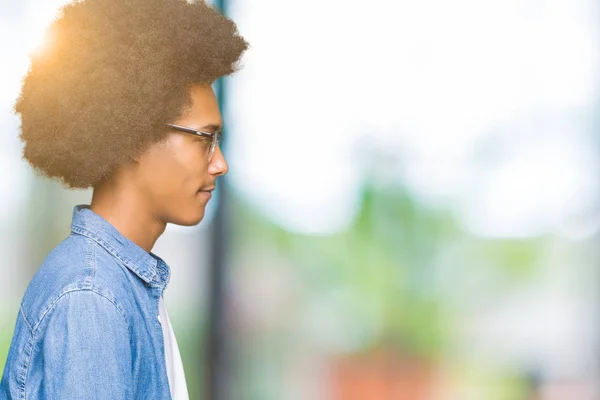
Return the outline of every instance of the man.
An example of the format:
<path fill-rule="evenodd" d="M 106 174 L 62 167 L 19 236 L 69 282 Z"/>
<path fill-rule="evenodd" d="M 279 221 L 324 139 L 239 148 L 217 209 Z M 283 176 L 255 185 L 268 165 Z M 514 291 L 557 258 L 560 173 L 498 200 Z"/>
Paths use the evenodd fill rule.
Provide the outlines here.
<path fill-rule="evenodd" d="M 94 188 L 91 204 L 74 207 L 71 234 L 48 255 L 28 286 L 18 313 L 14 334 L 0 386 L 0 399 L 188 399 L 187 387 L 177 343 L 167 315 L 162 296 L 171 274 L 166 263 L 150 251 L 168 223 L 190 226 L 200 222 L 218 178 L 229 169 L 219 147 L 222 119 L 211 82 L 235 71 L 238 60 L 247 47 L 235 24 L 201 1 L 169 0 L 86 0 L 65 6 L 48 31 L 48 46 L 34 54 L 15 109 L 21 116 L 25 158 L 40 172 L 73 188 Z"/>

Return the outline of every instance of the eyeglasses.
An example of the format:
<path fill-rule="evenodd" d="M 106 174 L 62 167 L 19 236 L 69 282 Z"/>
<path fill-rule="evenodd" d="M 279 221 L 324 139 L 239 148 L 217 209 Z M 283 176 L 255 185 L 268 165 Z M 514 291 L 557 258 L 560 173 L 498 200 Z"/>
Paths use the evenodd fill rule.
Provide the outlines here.
<path fill-rule="evenodd" d="M 192 134 L 203 137 L 210 138 L 211 140 L 208 156 L 208 162 L 211 161 L 214 154 L 216 148 L 219 144 L 221 140 L 222 134 L 221 130 L 213 133 L 197 130 L 190 128 L 173 124 L 166 123 L 166 125 L 175 130 L 186 133 Z"/>

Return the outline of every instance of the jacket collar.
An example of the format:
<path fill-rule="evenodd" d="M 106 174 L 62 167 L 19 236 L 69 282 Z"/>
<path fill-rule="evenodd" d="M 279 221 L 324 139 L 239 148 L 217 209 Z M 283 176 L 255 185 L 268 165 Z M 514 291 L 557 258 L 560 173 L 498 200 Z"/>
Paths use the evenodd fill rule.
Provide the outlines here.
<path fill-rule="evenodd" d="M 89 205 L 78 205 L 74 207 L 71 228 L 72 232 L 88 237 L 96 242 L 119 260 L 129 269 L 145 282 L 154 286 L 159 286 L 162 292 L 168 283 L 170 278 L 170 268 L 162 259 L 151 252 L 149 253 L 121 234 L 116 228 L 103 218 L 89 209 Z"/>

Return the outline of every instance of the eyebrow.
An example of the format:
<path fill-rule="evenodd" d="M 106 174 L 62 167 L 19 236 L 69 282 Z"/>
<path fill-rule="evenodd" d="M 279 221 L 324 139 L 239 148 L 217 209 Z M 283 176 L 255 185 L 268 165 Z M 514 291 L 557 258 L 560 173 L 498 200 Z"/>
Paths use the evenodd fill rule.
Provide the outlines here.
<path fill-rule="evenodd" d="M 220 132 L 222 130 L 222 126 L 217 124 L 209 124 L 200 128 L 194 129 L 201 131 L 207 131 L 212 133 L 216 132 Z"/>

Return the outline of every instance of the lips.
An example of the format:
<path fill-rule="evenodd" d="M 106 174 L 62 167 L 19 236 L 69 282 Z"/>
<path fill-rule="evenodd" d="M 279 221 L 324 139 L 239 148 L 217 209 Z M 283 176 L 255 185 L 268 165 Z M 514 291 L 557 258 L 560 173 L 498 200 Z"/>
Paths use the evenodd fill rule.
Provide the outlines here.
<path fill-rule="evenodd" d="M 206 188 L 202 188 L 197 191 L 199 192 L 206 192 L 210 193 L 216 189 L 216 187 L 214 186 L 213 186 Z"/>
<path fill-rule="evenodd" d="M 212 196 L 212 193 L 215 189 L 216 187 L 214 186 L 210 186 L 212 187 L 203 188 L 199 189 L 197 193 L 197 195 L 202 195 L 203 197 L 206 196 L 209 200 Z"/>

